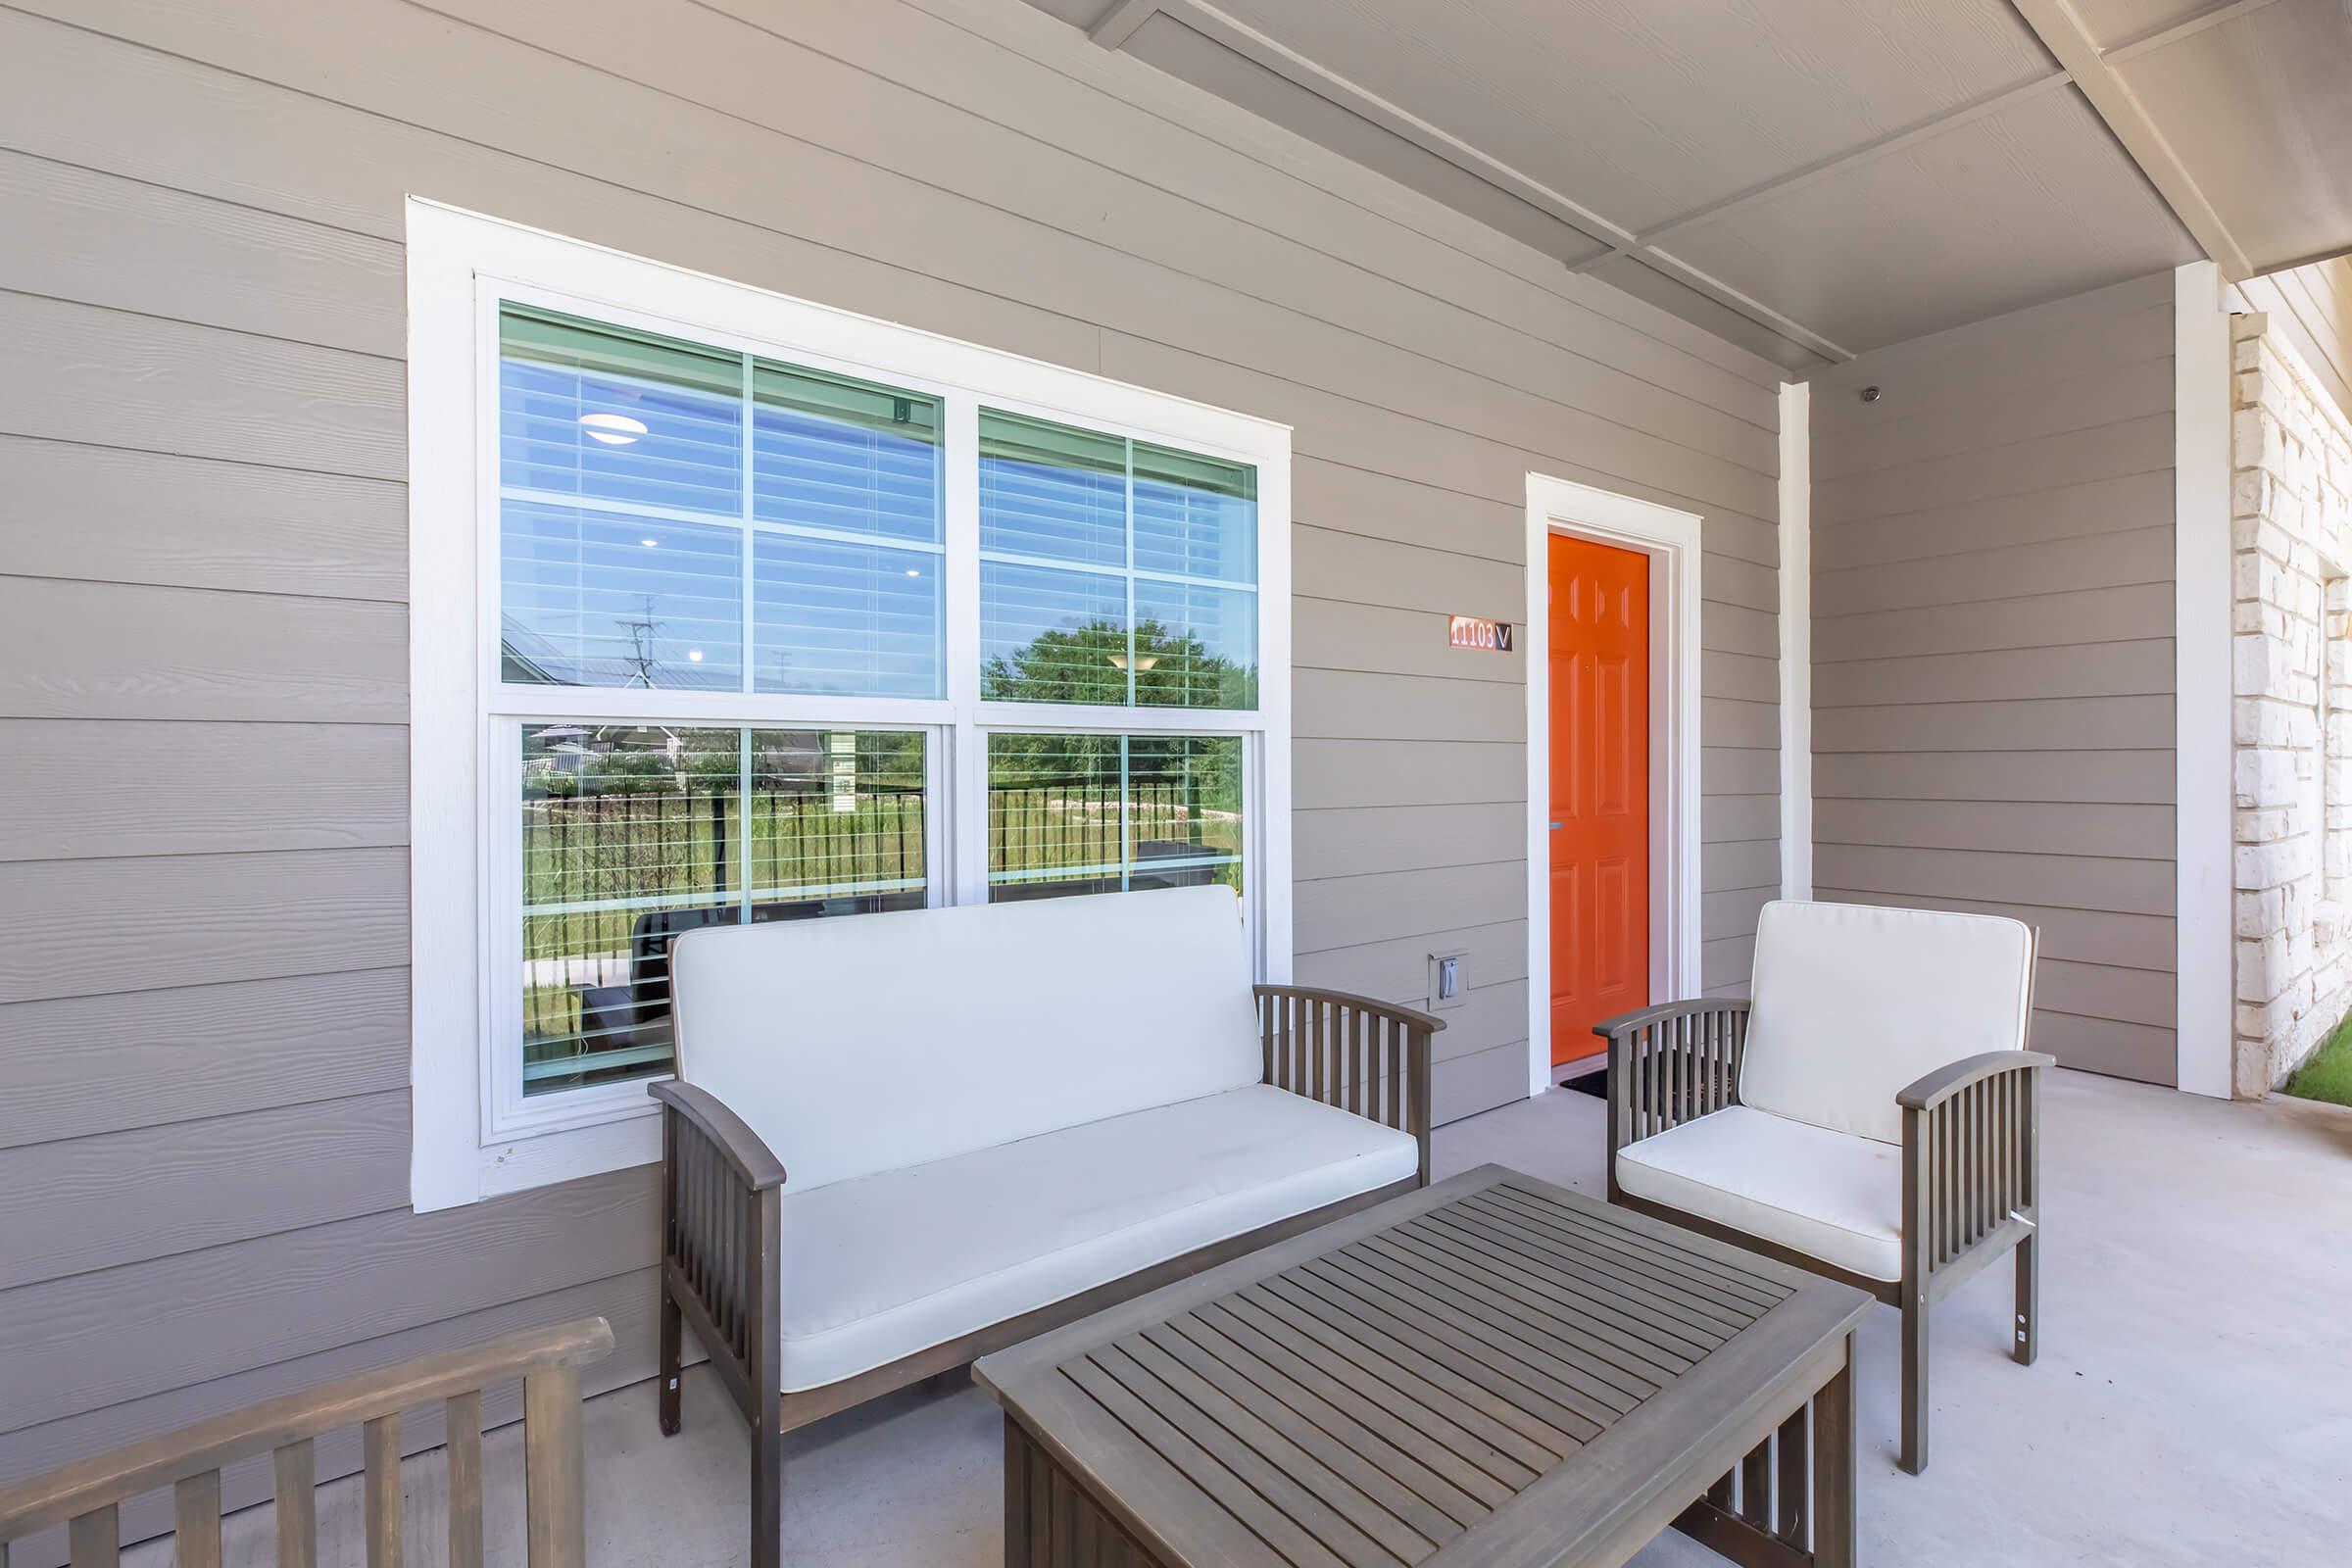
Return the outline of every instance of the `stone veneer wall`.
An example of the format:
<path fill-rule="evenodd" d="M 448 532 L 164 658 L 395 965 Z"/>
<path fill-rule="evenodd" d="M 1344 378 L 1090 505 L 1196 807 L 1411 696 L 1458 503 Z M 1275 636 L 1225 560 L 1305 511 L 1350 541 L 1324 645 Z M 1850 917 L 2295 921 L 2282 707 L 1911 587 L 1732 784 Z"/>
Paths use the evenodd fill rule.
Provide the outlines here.
<path fill-rule="evenodd" d="M 2231 1082 L 2238 1097 L 2260 1097 L 2278 1085 L 2352 1005 L 2352 663 L 2346 649 L 2352 537 L 2352 425 L 2287 341 L 2259 313 L 2234 317 L 2232 414 L 2233 637 L 2235 1020 Z"/>

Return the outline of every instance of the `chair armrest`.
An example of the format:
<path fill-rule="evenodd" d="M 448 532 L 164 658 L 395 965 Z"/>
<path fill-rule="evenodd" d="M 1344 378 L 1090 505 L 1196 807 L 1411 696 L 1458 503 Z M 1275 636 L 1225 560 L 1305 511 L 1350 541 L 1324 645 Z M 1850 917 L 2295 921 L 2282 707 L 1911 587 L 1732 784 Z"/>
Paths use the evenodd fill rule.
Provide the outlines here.
<path fill-rule="evenodd" d="M 675 1114 L 692 1124 L 743 1181 L 749 1191 L 759 1192 L 783 1185 L 787 1178 L 785 1169 L 766 1144 L 733 1111 L 704 1088 L 674 1080 L 662 1080 L 648 1085 L 648 1094 L 665 1106 L 665 1114 Z"/>
<path fill-rule="evenodd" d="M 2038 1228 L 2040 1089 L 2044 1070 L 2056 1064 L 2049 1054 L 2028 1051 L 2001 1051 L 1971 1056 L 1930 1072 L 1898 1093 L 1903 1138 L 1903 1240 L 1906 1277 L 1923 1286 L 1931 1277 L 1953 1271 L 1936 1289 L 1944 1290 Z"/>
<path fill-rule="evenodd" d="M 1733 999 L 1692 999 L 1652 1004 L 1602 1020 L 1592 1027 L 1592 1035 L 1610 1039 L 1643 1029 L 1666 1020 L 1711 1013 L 1746 1013 L 1752 1004 L 1746 998 Z"/>
<path fill-rule="evenodd" d="M 1608 1041 L 1609 1190 L 1616 1191 L 1616 1154 L 1621 1148 L 1738 1102 L 1739 1066 L 1751 1004 L 1745 999 L 1696 999 L 1650 1005 L 1594 1024 L 1592 1032 Z"/>
<path fill-rule="evenodd" d="M 1419 1182 L 1426 1187 L 1431 1171 L 1431 1044 L 1434 1034 L 1446 1028 L 1446 1020 L 1429 1012 L 1349 993 L 1287 985 L 1253 986 L 1259 1017 L 1262 1054 L 1262 1082 L 1411 1134 L 1419 1145 Z"/>
<path fill-rule="evenodd" d="M 1939 1103 L 1958 1091 L 2001 1073 L 2050 1067 L 2055 1065 L 2054 1057 L 2043 1053 L 2008 1050 L 1978 1054 L 1931 1071 L 1900 1091 L 1896 1097 L 1898 1105 L 1907 1110 L 1924 1110 Z"/>
<path fill-rule="evenodd" d="M 1287 985 L 1258 984 L 1252 987 L 1254 997 L 1262 1004 L 1271 999 L 1298 999 L 1301 1001 L 1342 1005 L 1370 1016 L 1391 1019 L 1434 1033 L 1447 1028 L 1446 1020 L 1430 1012 L 1357 994 L 1329 989 Z"/>

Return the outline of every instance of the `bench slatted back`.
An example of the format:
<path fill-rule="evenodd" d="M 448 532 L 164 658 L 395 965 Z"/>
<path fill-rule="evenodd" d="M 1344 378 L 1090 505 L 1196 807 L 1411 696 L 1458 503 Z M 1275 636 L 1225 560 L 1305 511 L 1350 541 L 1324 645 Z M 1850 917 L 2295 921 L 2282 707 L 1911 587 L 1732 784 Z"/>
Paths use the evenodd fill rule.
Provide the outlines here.
<path fill-rule="evenodd" d="M 113 1568 L 120 1560 L 121 1506 L 143 1493 L 172 1488 L 176 1561 L 184 1568 L 219 1568 L 221 1558 L 221 1468 L 266 1451 L 273 1456 L 278 1568 L 313 1568 L 318 1560 L 314 1439 L 358 1424 L 364 1435 L 366 1549 L 368 1568 L 401 1568 L 401 1411 L 441 1401 L 445 1406 L 449 1450 L 449 1562 L 456 1568 L 478 1568 L 482 1560 L 481 1389 L 519 1377 L 524 1384 L 527 1544 L 529 1568 L 581 1568 L 585 1557 L 580 1415 L 580 1368 L 611 1353 L 613 1333 L 603 1318 L 587 1318 L 359 1374 L 123 1446 L 0 1489 L 0 1568 L 6 1568 L 8 1542 L 65 1523 L 73 1568 Z"/>

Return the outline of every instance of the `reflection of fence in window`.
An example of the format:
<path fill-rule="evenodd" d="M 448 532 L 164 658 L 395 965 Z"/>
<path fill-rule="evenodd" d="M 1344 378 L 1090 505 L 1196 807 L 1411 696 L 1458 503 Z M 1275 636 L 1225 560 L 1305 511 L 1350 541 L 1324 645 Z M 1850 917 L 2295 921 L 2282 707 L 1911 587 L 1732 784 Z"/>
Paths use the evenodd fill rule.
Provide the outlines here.
<path fill-rule="evenodd" d="M 991 783 L 988 800 L 989 868 L 998 898 L 1116 890 L 1124 886 L 1173 886 L 1217 881 L 1239 886 L 1240 813 L 1206 805 L 1198 779 L 1189 773 L 1175 778 L 1132 780 L 1123 791 L 1114 776 L 1030 777 Z"/>
<path fill-rule="evenodd" d="M 637 986 L 636 1012 L 667 998 L 645 995 L 643 930 L 652 911 L 699 908 L 735 920 L 748 904 L 755 919 L 791 918 L 899 904 L 898 895 L 913 894 L 908 906 L 920 906 L 925 877 L 925 802 L 920 787 L 860 791 L 849 811 L 838 810 L 832 794 L 811 794 L 806 789 L 754 790 L 748 800 L 735 790 L 671 791 L 528 800 L 523 806 L 525 1034 L 532 1041 L 578 1041 L 583 994 L 596 987 Z"/>

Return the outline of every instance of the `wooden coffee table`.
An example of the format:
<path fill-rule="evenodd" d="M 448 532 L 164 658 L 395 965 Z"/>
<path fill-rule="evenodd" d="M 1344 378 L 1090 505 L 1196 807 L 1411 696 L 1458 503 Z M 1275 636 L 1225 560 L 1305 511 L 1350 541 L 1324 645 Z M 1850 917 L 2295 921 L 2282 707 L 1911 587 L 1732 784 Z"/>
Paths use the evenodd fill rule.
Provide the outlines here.
<path fill-rule="evenodd" d="M 977 1362 L 974 1376 L 1005 1406 L 1005 1560 L 1010 1568 L 1375 1568 L 1421 1563 L 1465 1568 L 1619 1564 L 1671 1523 L 1742 1564 L 1850 1566 L 1855 1560 L 1852 1332 L 1872 1305 L 1865 1294 L 1492 1165 L 1305 1233 Z"/>

